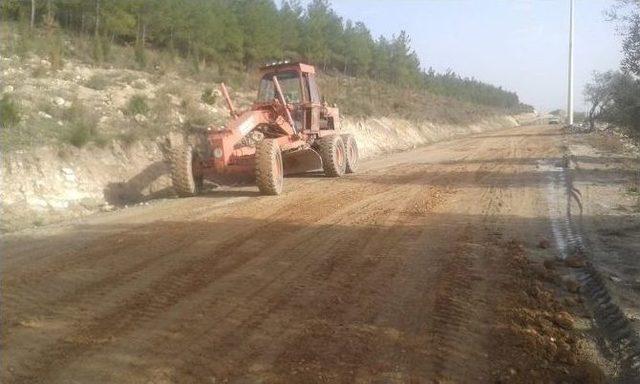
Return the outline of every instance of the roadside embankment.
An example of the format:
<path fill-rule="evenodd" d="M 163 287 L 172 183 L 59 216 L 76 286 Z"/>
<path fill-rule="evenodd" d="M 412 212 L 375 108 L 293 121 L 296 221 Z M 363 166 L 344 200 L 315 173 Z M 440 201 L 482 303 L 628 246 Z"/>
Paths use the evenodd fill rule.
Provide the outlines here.
<path fill-rule="evenodd" d="M 3 154 L 2 173 L 2 232 L 11 231 L 81 216 L 102 210 L 109 210 L 154 199 L 173 196 L 165 156 L 168 146 L 165 136 L 154 140 L 144 140 L 126 145 L 116 140 L 101 148 L 91 145 L 81 148 L 70 146 L 46 146 L 7 153 Z M 366 158 L 389 152 L 404 150 L 465 135 L 516 126 L 519 120 L 511 116 L 496 116 L 465 126 L 441 125 L 424 122 L 417 124 L 406 120 L 390 118 L 348 119 L 343 120 L 343 129 L 356 137 L 362 157 Z"/>
<path fill-rule="evenodd" d="M 468 125 L 435 124 L 427 121 L 415 123 L 407 120 L 382 117 L 359 120 L 347 119 L 343 122 L 343 129 L 354 135 L 358 144 L 361 157 L 366 158 L 375 156 L 384 153 L 411 149 L 432 143 L 449 140 L 461 136 L 517 126 L 519 122 L 514 116 L 493 116 Z"/>

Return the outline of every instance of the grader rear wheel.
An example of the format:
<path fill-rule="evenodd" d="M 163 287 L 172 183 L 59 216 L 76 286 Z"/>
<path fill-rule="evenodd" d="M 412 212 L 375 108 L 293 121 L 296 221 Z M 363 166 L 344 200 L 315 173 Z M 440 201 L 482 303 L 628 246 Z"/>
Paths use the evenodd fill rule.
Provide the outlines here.
<path fill-rule="evenodd" d="M 200 170 L 200 158 L 190 145 L 186 145 L 177 147 L 171 149 L 171 175 L 173 187 L 176 193 L 181 197 L 193 196 L 197 194 L 202 190 L 203 182 L 203 177 Z"/>
<path fill-rule="evenodd" d="M 345 146 L 342 137 L 339 135 L 328 135 L 318 140 L 318 147 L 320 155 L 322 159 L 324 172 L 326 176 L 333 177 L 340 177 L 346 172 L 346 159 Z"/>
<path fill-rule="evenodd" d="M 283 184 L 283 168 L 282 153 L 276 140 L 272 139 L 265 139 L 256 145 L 255 162 L 255 173 L 257 186 L 262 194 L 269 195 L 278 195 L 282 192 Z"/>

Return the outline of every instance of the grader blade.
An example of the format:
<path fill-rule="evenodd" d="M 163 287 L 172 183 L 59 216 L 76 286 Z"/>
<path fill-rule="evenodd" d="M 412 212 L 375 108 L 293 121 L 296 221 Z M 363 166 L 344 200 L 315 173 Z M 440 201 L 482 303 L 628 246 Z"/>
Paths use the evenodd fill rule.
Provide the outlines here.
<path fill-rule="evenodd" d="M 283 153 L 283 160 L 284 174 L 287 175 L 303 173 L 322 169 L 322 161 L 320 156 L 313 148 L 308 148 L 290 152 Z"/>

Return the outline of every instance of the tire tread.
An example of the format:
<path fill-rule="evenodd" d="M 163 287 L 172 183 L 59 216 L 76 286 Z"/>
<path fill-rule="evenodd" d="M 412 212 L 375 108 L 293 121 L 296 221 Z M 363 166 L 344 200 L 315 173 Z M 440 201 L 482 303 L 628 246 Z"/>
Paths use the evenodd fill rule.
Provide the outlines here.
<path fill-rule="evenodd" d="M 256 183 L 261 193 L 268 195 L 279 195 L 282 191 L 282 181 L 277 179 L 273 166 L 276 161 L 276 157 L 280 150 L 277 141 L 273 139 L 265 139 L 256 145 L 255 163 L 255 171 Z"/>

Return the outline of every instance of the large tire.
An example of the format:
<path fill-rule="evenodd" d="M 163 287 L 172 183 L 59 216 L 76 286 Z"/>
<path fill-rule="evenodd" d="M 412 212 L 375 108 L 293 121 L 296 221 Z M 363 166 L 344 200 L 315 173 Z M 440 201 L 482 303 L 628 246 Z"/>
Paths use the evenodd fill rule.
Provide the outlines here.
<path fill-rule="evenodd" d="M 273 139 L 265 139 L 257 144 L 255 158 L 255 173 L 257 186 L 262 194 L 269 195 L 278 195 L 282 192 L 283 184 L 283 164 L 281 151 L 277 141 Z"/>
<path fill-rule="evenodd" d="M 346 164 L 345 173 L 354 173 L 357 171 L 359 163 L 359 154 L 357 144 L 354 137 L 350 133 L 342 135 L 345 147 L 346 159 Z"/>
<path fill-rule="evenodd" d="M 328 135 L 318 140 L 318 147 L 322 162 L 325 175 L 331 177 L 340 177 L 346 172 L 346 156 L 344 143 L 342 137 L 339 135 Z"/>
<path fill-rule="evenodd" d="M 190 145 L 185 145 L 172 148 L 171 153 L 171 175 L 173 187 L 176 193 L 181 197 L 187 197 L 196 195 L 201 191 L 203 184 L 203 178 L 199 171 L 199 158 Z"/>

